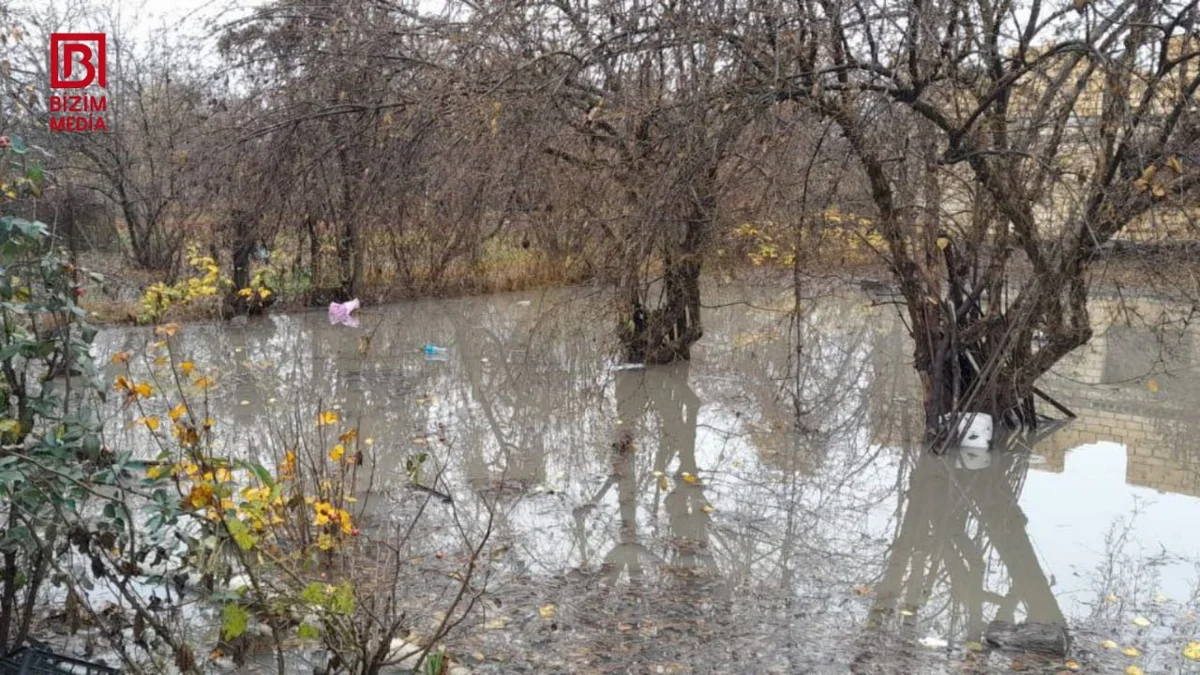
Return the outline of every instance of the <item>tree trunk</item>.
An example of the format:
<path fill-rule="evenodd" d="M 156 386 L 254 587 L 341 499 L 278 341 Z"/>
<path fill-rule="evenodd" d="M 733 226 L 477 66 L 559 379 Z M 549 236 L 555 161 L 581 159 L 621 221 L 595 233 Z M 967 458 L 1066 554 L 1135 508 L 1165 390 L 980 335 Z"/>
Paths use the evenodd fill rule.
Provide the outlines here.
<path fill-rule="evenodd" d="M 690 347 L 702 338 L 700 285 L 703 257 L 702 248 L 711 230 L 706 213 L 703 218 L 694 218 L 687 226 L 683 243 L 675 251 L 668 246 L 663 253 L 664 275 L 663 306 L 647 311 L 636 286 L 628 290 L 623 308 L 620 334 L 625 360 L 632 363 L 661 364 L 690 359 Z M 698 206 L 695 213 L 701 213 L 702 209 Z"/>

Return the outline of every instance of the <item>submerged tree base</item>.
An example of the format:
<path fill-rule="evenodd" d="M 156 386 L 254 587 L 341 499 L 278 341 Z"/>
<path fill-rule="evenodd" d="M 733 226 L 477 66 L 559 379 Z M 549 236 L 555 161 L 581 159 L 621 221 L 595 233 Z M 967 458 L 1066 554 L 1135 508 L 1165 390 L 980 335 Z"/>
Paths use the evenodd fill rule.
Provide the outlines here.
<path fill-rule="evenodd" d="M 657 309 L 647 313 L 639 306 L 635 306 L 631 318 L 621 325 L 619 333 L 624 358 L 627 363 L 643 363 L 649 365 L 661 365 L 690 360 L 690 349 L 704 334 L 698 320 L 693 321 L 689 311 L 669 312 L 665 309 Z"/>

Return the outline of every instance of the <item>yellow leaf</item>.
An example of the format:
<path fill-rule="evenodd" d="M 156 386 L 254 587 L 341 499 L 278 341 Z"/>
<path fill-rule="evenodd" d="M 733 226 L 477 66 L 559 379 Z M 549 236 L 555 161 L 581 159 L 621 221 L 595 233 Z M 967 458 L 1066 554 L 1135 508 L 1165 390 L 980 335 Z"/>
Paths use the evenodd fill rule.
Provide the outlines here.
<path fill-rule="evenodd" d="M 944 250 L 950 245 L 951 241 L 948 237 L 941 236 L 937 238 L 936 242 L 938 249 Z"/>
<path fill-rule="evenodd" d="M 206 389 L 212 386 L 213 382 L 210 378 L 206 376 L 202 376 L 195 381 L 195 385 L 199 388 Z"/>
<path fill-rule="evenodd" d="M 248 287 L 238 290 L 237 295 L 241 297 L 247 298 L 254 294 L 254 290 Z"/>
<path fill-rule="evenodd" d="M 130 357 L 130 353 L 126 351 L 122 351 L 117 353 L 112 356 L 112 364 L 127 364 Z"/>
<path fill-rule="evenodd" d="M 688 472 L 683 472 L 681 475 L 682 480 L 687 483 L 692 484 L 698 484 L 698 478 L 692 474 Z"/>
<path fill-rule="evenodd" d="M 1137 192 L 1145 192 L 1149 187 L 1149 182 L 1144 179 L 1136 179 L 1133 184 Z"/>
<path fill-rule="evenodd" d="M 1200 661 L 1200 641 L 1193 641 L 1188 643 L 1182 652 L 1184 657 L 1190 660 Z"/>
<path fill-rule="evenodd" d="M 194 363 L 191 361 L 183 361 L 179 366 L 181 372 L 185 375 L 190 375 L 194 369 Z"/>
<path fill-rule="evenodd" d="M 1129 665 L 1125 671 L 1126 675 L 1145 675 L 1144 670 L 1139 667 L 1135 665 Z"/>
<path fill-rule="evenodd" d="M 264 300 L 269 298 L 273 292 L 266 288 L 261 288 L 259 291 L 260 298 Z"/>
<path fill-rule="evenodd" d="M 179 330 L 179 325 L 176 323 L 169 323 L 157 327 L 154 332 L 159 336 L 173 336 L 177 334 Z"/>
<path fill-rule="evenodd" d="M 1147 183 L 1153 180 L 1157 170 L 1157 166 L 1152 164 L 1144 169 L 1141 179 L 1146 181 Z"/>
<path fill-rule="evenodd" d="M 1155 183 L 1152 187 L 1152 194 L 1156 197 L 1161 198 L 1166 196 L 1166 190 L 1164 186 L 1159 183 Z"/>
<path fill-rule="evenodd" d="M 332 410 L 328 410 L 318 414 L 317 421 L 318 426 L 330 425 L 335 424 L 340 420 L 337 412 Z"/>
<path fill-rule="evenodd" d="M 1101 648 L 1113 650 L 1118 648 L 1118 644 L 1112 640 L 1105 640 L 1100 643 Z"/>
<path fill-rule="evenodd" d="M 147 383 L 143 382 L 134 386 L 133 391 L 138 397 L 147 398 L 152 394 L 152 387 Z"/>
<path fill-rule="evenodd" d="M 542 618 L 549 619 L 555 615 L 556 609 L 553 604 L 549 604 L 544 606 L 539 609 L 539 613 Z"/>
<path fill-rule="evenodd" d="M 1072 671 L 1076 671 L 1080 669 L 1080 665 L 1077 661 L 1073 660 L 1066 660 L 1063 665 L 1067 669 Z"/>
<path fill-rule="evenodd" d="M 171 410 L 168 414 L 169 418 L 173 421 L 177 420 L 181 417 L 187 413 L 187 409 L 183 403 L 180 403 Z"/>
<path fill-rule="evenodd" d="M 1183 170 L 1183 166 L 1181 161 L 1178 156 L 1172 155 L 1168 160 L 1167 164 L 1170 169 L 1177 174 L 1181 174 Z"/>
<path fill-rule="evenodd" d="M 660 472 L 657 480 L 658 484 L 660 490 L 665 491 L 669 490 L 670 486 L 668 478 Z"/>
<path fill-rule="evenodd" d="M 339 443 L 333 447 L 329 453 L 329 457 L 332 461 L 337 462 L 341 460 L 345 453 L 345 449 L 343 445 Z"/>
<path fill-rule="evenodd" d="M 162 473 L 162 468 L 158 465 L 153 465 L 148 467 L 146 472 L 147 478 L 151 479 L 155 479 L 159 478 Z"/>
<path fill-rule="evenodd" d="M 1146 617 L 1138 616 L 1133 619 L 1133 623 L 1138 626 L 1143 628 L 1148 627 L 1152 624 Z"/>
<path fill-rule="evenodd" d="M 152 431 L 157 431 L 159 427 L 159 418 L 156 416 L 151 416 L 144 419 L 143 421 L 148 428 Z"/>
<path fill-rule="evenodd" d="M 163 366 L 168 362 L 168 358 L 165 356 L 160 356 L 156 358 L 152 362 L 154 366 Z"/>
<path fill-rule="evenodd" d="M 1128 657 L 1135 658 L 1141 655 L 1140 650 L 1135 647 L 1128 647 L 1124 649 L 1123 648 L 1122 653 Z"/>
<path fill-rule="evenodd" d="M 715 509 L 712 505 L 708 504 L 704 504 L 701 509 L 704 513 L 708 514 L 712 513 Z"/>

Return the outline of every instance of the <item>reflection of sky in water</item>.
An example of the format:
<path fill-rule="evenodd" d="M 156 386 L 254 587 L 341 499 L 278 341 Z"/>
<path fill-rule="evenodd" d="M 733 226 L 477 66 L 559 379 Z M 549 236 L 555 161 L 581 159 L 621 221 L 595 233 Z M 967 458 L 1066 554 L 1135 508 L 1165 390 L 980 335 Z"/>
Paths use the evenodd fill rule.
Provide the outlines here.
<path fill-rule="evenodd" d="M 1056 576 L 1055 591 L 1065 609 L 1076 603 L 1093 603 L 1103 596 L 1092 584 L 1091 576 L 1105 565 L 1109 555 L 1102 547 L 1111 528 L 1130 523 L 1125 553 L 1135 557 L 1152 557 L 1164 552 L 1182 559 L 1170 561 L 1160 568 L 1161 585 L 1145 589 L 1153 594 L 1159 590 L 1177 601 L 1186 598 L 1194 589 L 1197 577 L 1193 561 L 1200 560 L 1200 538 L 1191 535 L 1189 528 L 1200 520 L 1200 498 L 1163 492 L 1125 483 L 1126 451 L 1123 446 L 1108 441 L 1078 447 L 1067 454 L 1064 471 L 1060 474 L 1031 470 L 1020 501 L 1029 518 L 1028 531 L 1043 559 L 1046 572 Z"/>
<path fill-rule="evenodd" d="M 912 635 L 978 639 L 981 627 L 1007 607 L 1014 617 L 1086 619 L 1112 583 L 1097 576 L 1111 552 L 1105 536 L 1137 506 L 1142 510 L 1124 550 L 1135 566 L 1164 547 L 1185 560 L 1160 568 L 1163 591 L 1178 599 L 1189 592 L 1200 544 L 1181 536 L 1178 523 L 1196 519 L 1199 500 L 1125 484 L 1124 449 L 1108 442 L 1069 451 L 1062 474 L 1029 468 L 1022 453 L 993 453 L 987 467 L 968 471 L 952 456 L 945 460 L 897 449 L 920 434 L 909 344 L 891 309 L 865 309 L 861 298 L 814 301 L 803 326 L 789 325 L 778 291 L 736 290 L 737 299 L 754 295 L 756 309 L 736 303 L 706 312 L 704 337 L 690 366 L 613 372 L 608 308 L 585 294 L 513 295 L 368 308 L 359 330 L 329 326 L 323 312 L 269 317 L 242 330 L 188 325 L 180 339 L 181 352 L 202 366 L 220 366 L 221 384 L 212 401 L 222 443 L 265 458 L 271 434 L 280 427 L 308 430 L 319 400 L 361 423 L 361 436 L 375 438 L 381 485 L 393 498 L 404 499 L 404 457 L 426 449 L 447 466 L 448 489 L 463 509 L 477 513 L 483 499 L 500 495 L 496 543 L 511 547 L 494 582 L 496 594 L 602 607 L 617 601 L 588 575 L 615 566 L 619 586 L 639 572 L 656 583 L 669 583 L 680 568 L 711 566 L 741 630 L 768 642 L 823 631 L 842 658 L 872 609 L 915 607 L 908 620 L 893 614 L 881 623 Z M 147 331 L 105 331 L 100 351 L 128 349 L 146 341 Z M 771 619 L 792 600 L 804 604 L 807 624 Z M 109 443 L 144 443 L 144 433 L 129 432 L 113 421 Z M 427 341 L 449 349 L 449 360 L 429 363 L 419 351 Z M 430 547 L 455 546 L 454 532 L 447 528 L 430 533 Z M 626 431 L 637 448 L 629 457 L 614 453 L 611 444 Z M 415 441 L 437 431 L 444 424 L 453 447 Z M 378 325 L 368 358 L 358 357 L 359 338 Z M 583 575 L 582 587 L 555 587 L 572 570 Z M 859 584 L 875 587 L 871 597 L 854 598 L 849 591 Z M 698 473 L 700 485 L 683 485 L 681 471 Z M 668 477 L 667 491 L 659 489 L 656 468 Z M 386 501 L 374 501 L 382 516 L 389 513 Z"/>

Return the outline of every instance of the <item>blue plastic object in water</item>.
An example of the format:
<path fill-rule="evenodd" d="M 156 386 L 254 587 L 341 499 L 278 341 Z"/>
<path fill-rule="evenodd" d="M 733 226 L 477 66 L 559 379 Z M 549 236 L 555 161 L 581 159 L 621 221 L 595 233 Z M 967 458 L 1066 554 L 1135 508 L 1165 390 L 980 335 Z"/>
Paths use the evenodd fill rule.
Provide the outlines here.
<path fill-rule="evenodd" d="M 426 344 L 423 348 L 423 352 L 428 356 L 441 356 L 447 354 L 447 349 L 430 344 Z"/>

